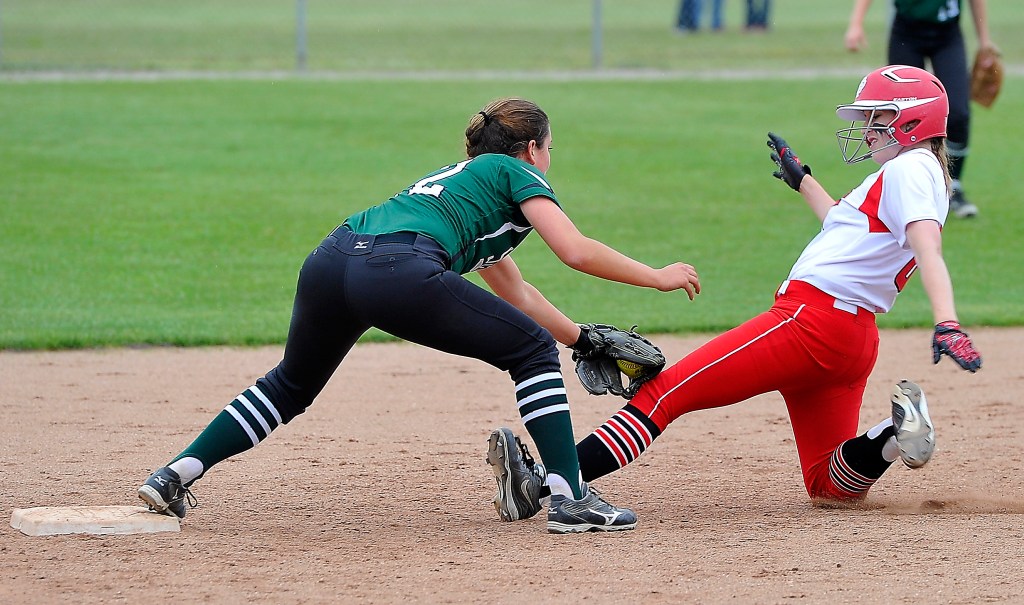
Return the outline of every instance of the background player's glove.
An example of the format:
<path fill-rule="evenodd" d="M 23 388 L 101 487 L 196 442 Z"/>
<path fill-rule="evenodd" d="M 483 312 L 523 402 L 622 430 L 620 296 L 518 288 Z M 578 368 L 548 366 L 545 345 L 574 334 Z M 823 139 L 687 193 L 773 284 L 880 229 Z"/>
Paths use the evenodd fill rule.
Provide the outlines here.
<path fill-rule="evenodd" d="M 1001 89 L 1004 75 L 1004 71 L 998 50 L 991 47 L 985 47 L 978 50 L 975 57 L 971 73 L 971 99 L 987 108 L 993 104 Z"/>
<path fill-rule="evenodd" d="M 773 150 L 769 157 L 778 165 L 778 170 L 773 172 L 773 176 L 783 181 L 793 189 L 799 191 L 801 182 L 804 176 L 812 174 L 809 166 L 801 164 L 799 159 L 788 145 L 785 140 L 769 131 L 767 145 Z"/>
<path fill-rule="evenodd" d="M 633 329 L 627 332 L 607 324 L 580 324 L 581 334 L 577 342 L 572 346 L 577 376 L 590 394 L 601 395 L 609 392 L 630 399 L 637 393 L 641 385 L 653 378 L 664 368 L 666 360 L 660 349 Z M 629 378 L 629 384 L 623 388 L 620 372 Z"/>
<path fill-rule="evenodd" d="M 980 369 L 982 362 L 981 356 L 974 347 L 968 335 L 962 331 L 958 321 L 946 321 L 936 325 L 932 343 L 933 353 L 933 363 L 937 364 L 943 354 L 948 355 L 964 369 L 973 373 Z"/>

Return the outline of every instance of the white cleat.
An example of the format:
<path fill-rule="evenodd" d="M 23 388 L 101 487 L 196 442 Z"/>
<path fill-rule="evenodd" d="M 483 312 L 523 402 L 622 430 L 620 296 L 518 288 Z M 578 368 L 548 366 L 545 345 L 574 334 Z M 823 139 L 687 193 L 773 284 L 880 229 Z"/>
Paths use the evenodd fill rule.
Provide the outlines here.
<path fill-rule="evenodd" d="M 895 388 L 891 397 L 892 417 L 895 433 L 895 438 L 903 461 L 909 468 L 917 468 L 923 466 L 930 460 L 935 448 L 935 436 L 934 427 L 929 415 L 926 398 L 920 387 L 912 382 L 903 379 Z"/>

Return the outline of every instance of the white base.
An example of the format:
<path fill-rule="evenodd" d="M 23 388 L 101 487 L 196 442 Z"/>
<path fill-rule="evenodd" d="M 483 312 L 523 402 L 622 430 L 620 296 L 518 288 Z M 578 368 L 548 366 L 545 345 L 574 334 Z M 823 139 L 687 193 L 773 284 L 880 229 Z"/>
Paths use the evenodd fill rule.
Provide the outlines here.
<path fill-rule="evenodd" d="M 176 532 L 180 531 L 180 522 L 177 518 L 152 512 L 145 508 L 134 506 L 75 506 L 71 507 L 39 507 L 23 509 L 14 509 L 10 524 L 14 528 L 29 536 L 38 536 L 83 533 L 92 534 L 129 534 L 163 532 L 167 531 Z"/>

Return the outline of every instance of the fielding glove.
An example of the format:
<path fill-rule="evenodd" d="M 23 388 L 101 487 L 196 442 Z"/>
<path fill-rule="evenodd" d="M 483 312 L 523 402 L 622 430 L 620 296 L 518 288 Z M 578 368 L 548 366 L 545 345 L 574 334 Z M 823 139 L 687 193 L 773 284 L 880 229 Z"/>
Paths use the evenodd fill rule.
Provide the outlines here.
<path fill-rule="evenodd" d="M 595 395 L 610 393 L 631 399 L 643 384 L 655 377 L 665 367 L 666 359 L 658 347 L 632 329 L 627 332 L 607 324 L 580 324 L 581 334 L 577 342 L 572 346 L 577 375 L 588 392 Z M 623 387 L 621 374 L 628 376 L 629 384 Z"/>

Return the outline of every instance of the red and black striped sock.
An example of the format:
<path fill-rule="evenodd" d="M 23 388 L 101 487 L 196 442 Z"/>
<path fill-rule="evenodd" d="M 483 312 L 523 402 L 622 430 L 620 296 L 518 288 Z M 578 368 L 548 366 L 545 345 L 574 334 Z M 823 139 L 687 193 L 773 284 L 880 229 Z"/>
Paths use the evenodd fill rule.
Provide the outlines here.
<path fill-rule="evenodd" d="M 852 498 L 860 498 L 879 479 L 892 463 L 882 457 L 882 449 L 886 442 L 895 433 L 891 424 L 872 439 L 867 433 L 846 441 L 835 450 L 829 464 L 829 474 L 833 484 L 845 495 Z"/>
<path fill-rule="evenodd" d="M 583 481 L 591 481 L 622 468 L 640 456 L 662 432 L 656 424 L 636 407 L 628 404 L 577 445 L 577 449 Z"/>

